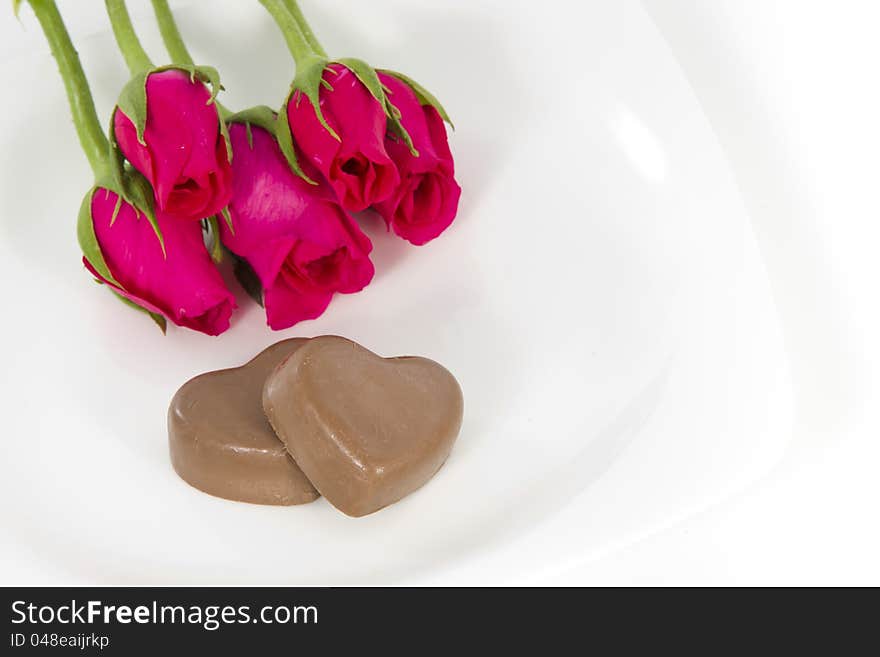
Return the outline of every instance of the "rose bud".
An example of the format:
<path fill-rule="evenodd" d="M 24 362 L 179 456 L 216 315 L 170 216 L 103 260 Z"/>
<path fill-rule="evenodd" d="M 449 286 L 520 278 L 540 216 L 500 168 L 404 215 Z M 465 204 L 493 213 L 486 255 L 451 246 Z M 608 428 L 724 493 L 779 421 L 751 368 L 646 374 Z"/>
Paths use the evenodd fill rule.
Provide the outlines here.
<path fill-rule="evenodd" d="M 220 222 L 221 239 L 226 247 L 249 264 L 260 281 L 268 325 L 275 330 L 287 328 L 301 321 L 316 318 L 325 311 L 334 293 L 352 293 L 360 291 L 371 281 L 375 269 L 368 256 L 373 246 L 353 220 L 337 203 L 327 185 L 310 184 L 294 173 L 270 130 L 275 120 L 271 109 L 261 108 L 237 116 L 248 115 L 248 122 L 242 123 L 232 116 L 229 129 L 233 151 L 233 193 L 229 208 L 230 223 Z M 262 111 L 264 120 L 256 119 L 255 111 Z"/>
<path fill-rule="evenodd" d="M 397 169 L 385 148 L 384 140 L 387 128 L 385 109 L 380 101 L 375 98 L 352 70 L 339 64 L 330 64 L 324 69 L 323 78 L 329 86 L 322 86 L 320 93 L 320 106 L 328 128 L 323 125 L 310 101 L 298 89 L 287 100 L 287 116 L 294 141 L 307 158 L 323 175 L 336 193 L 342 208 L 351 211 L 360 211 L 389 197 L 399 184 Z"/>
<path fill-rule="evenodd" d="M 164 331 L 166 317 L 175 324 L 211 335 L 217 335 L 229 328 L 231 315 L 236 306 L 235 298 L 226 287 L 205 246 L 200 222 L 181 222 L 157 210 L 155 216 L 156 228 L 146 215 L 108 189 L 96 187 L 85 199 L 81 212 L 78 230 L 86 268 L 101 282 L 109 286 L 123 299 L 148 312 Z M 162 240 L 157 237 L 157 228 Z"/>
<path fill-rule="evenodd" d="M 218 84 L 212 77 L 215 72 L 205 67 L 197 67 L 190 71 L 177 68 L 160 68 L 135 76 L 123 91 L 113 117 L 113 136 L 123 155 L 153 185 L 156 208 L 168 219 L 198 220 L 220 213 L 228 204 L 231 193 L 231 171 L 224 127 L 205 81 Z"/>
<path fill-rule="evenodd" d="M 399 177 L 395 166 L 384 147 L 385 133 L 390 130 L 409 140 L 398 119 L 398 113 L 388 102 L 376 71 L 362 60 L 351 58 L 329 59 L 308 28 L 305 33 L 297 22 L 298 6 L 291 0 L 260 0 L 278 24 L 296 64 L 296 74 L 281 110 L 275 132 L 280 146 L 292 169 L 308 180 L 297 160 L 297 145 L 306 160 L 318 170 L 329 183 L 342 207 L 348 211 L 359 211 L 387 199 L 398 185 Z"/>
<path fill-rule="evenodd" d="M 92 169 L 96 182 L 82 202 L 77 222 L 77 235 L 86 268 L 102 283 L 106 284 L 126 303 L 149 314 L 164 331 L 167 318 L 180 325 L 214 335 L 227 329 L 235 301 L 208 255 L 199 222 L 181 222 L 155 211 L 151 202 L 152 191 L 144 177 L 125 166 L 119 157 L 110 157 L 110 146 L 98 119 L 91 92 L 75 48 L 54 2 L 31 0 L 31 4 L 49 44 L 64 82 L 74 125 L 84 153 Z M 106 0 L 115 17 L 127 18 L 123 2 Z M 149 67 L 145 54 L 137 59 L 144 61 L 144 71 Z"/>
<path fill-rule="evenodd" d="M 400 112 L 400 119 L 418 153 L 415 157 L 408 146 L 392 136 L 386 139 L 386 148 L 397 166 L 401 178 L 399 186 L 388 199 L 373 206 L 394 232 L 415 245 L 421 245 L 435 238 L 451 224 L 456 214 L 461 190 L 454 178 L 454 162 L 449 148 L 444 120 L 433 102 L 421 102 L 411 85 L 394 75 L 379 71 L 379 77 L 391 101 Z"/>

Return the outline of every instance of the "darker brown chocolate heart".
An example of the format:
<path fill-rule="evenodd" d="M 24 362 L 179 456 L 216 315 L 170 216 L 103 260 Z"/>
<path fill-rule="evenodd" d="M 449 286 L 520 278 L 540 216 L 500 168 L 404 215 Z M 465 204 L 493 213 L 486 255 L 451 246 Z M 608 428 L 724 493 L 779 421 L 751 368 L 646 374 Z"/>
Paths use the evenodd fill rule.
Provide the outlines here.
<path fill-rule="evenodd" d="M 263 408 L 276 433 L 310 481 L 336 508 L 351 516 L 364 516 L 395 502 L 424 485 L 444 463 L 459 432 L 463 413 L 462 391 L 454 377 L 436 362 L 420 357 L 382 358 L 349 340 L 331 335 L 312 339 L 286 359 L 269 375 L 263 393 Z"/>
<path fill-rule="evenodd" d="M 266 349 L 244 366 L 201 374 L 183 385 L 173 398 L 168 413 L 169 444 L 173 467 L 180 477 L 199 490 L 223 498 L 260 504 L 279 505 L 303 504 L 315 500 L 319 495 L 275 435 L 262 410 L 262 392 L 267 375 L 285 358 L 305 344 L 308 340 L 296 338 L 277 343 Z"/>

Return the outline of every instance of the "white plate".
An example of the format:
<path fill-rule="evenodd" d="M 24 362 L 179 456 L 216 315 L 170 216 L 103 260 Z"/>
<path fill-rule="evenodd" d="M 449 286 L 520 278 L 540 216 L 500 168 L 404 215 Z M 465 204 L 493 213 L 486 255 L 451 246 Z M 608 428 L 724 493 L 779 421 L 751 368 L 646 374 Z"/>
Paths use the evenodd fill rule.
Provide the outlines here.
<path fill-rule="evenodd" d="M 661 36 L 637 2 L 542 4 L 540 11 L 508 2 L 382 0 L 366 5 L 335 0 L 303 3 L 329 50 L 405 71 L 437 93 L 457 123 L 452 143 L 464 192 L 458 221 L 442 238 L 423 248 L 411 247 L 367 222 L 375 244 L 376 281 L 360 295 L 337 297 L 324 317 L 275 335 L 266 328 L 260 309 L 243 298 L 231 331 L 216 339 L 173 328 L 166 337 L 95 285 L 80 264 L 74 233 L 76 210 L 91 180 L 68 119 L 61 85 L 30 11 L 22 8 L 24 27 L 3 25 L 5 58 L 0 80 L 6 99 L 0 141 L 0 273 L 4 288 L 2 457 L 7 469 L 0 481 L 2 583 L 434 583 L 531 581 L 664 527 L 748 484 L 774 464 L 788 439 L 791 417 L 790 387 L 780 332 L 766 277 L 740 196 L 712 130 Z M 167 454 L 165 410 L 177 386 L 196 373 L 240 363 L 279 338 L 327 333 L 345 334 L 383 355 L 422 354 L 444 363 L 458 376 L 466 396 L 463 431 L 448 463 L 428 485 L 399 504 L 360 520 L 346 518 L 324 501 L 293 508 L 258 507 L 215 499 L 186 486 L 172 471 Z M 293 70 L 279 34 L 258 6 L 225 0 L 181 7 L 179 21 L 198 59 L 221 68 L 230 107 L 279 102 Z M 89 10 L 78 14 L 73 29 L 104 117 L 126 77 L 104 22 L 93 22 Z M 158 40 L 151 24 L 143 37 L 159 62 Z"/>

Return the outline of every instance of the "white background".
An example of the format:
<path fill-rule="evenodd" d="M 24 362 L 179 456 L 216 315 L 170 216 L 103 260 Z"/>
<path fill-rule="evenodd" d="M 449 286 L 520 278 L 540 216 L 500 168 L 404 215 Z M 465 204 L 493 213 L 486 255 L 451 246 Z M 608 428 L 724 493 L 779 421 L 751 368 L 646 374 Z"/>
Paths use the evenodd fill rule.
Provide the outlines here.
<path fill-rule="evenodd" d="M 769 269 L 782 320 L 796 389 L 797 417 L 792 443 L 783 463 L 767 478 L 739 496 L 667 532 L 635 545 L 605 561 L 583 566 L 555 581 L 714 584 L 880 584 L 880 477 L 880 414 L 878 408 L 880 377 L 880 259 L 877 254 L 880 214 L 878 191 L 880 140 L 880 88 L 871 82 L 880 52 L 875 33 L 880 20 L 880 6 L 867 0 L 836 2 L 783 0 L 757 1 L 715 0 L 711 2 L 648 0 L 645 4 L 680 60 L 711 45 L 718 55 L 684 68 L 734 167 Z"/>
<path fill-rule="evenodd" d="M 782 0 L 644 0 L 643 4 L 678 61 L 730 163 L 764 259 L 783 330 L 796 399 L 795 428 L 783 459 L 774 470 L 744 491 L 668 529 L 606 554 L 568 563 L 564 569 L 540 570 L 505 579 L 517 583 L 585 584 L 880 584 L 880 512 L 878 389 L 880 366 L 880 269 L 877 258 L 880 206 L 877 193 L 880 145 L 880 94 L 876 83 L 880 49 L 876 36 L 880 12 L 875 2 L 853 0 L 838 2 Z M 22 28 L 7 16 L 0 21 L 0 43 L 13 43 Z M 570 12 L 577 22 L 578 2 L 546 3 L 547 11 Z M 89 23 L 91 8 L 69 17 L 74 31 Z M 25 581 L 60 582 L 51 573 L 21 573 Z"/>

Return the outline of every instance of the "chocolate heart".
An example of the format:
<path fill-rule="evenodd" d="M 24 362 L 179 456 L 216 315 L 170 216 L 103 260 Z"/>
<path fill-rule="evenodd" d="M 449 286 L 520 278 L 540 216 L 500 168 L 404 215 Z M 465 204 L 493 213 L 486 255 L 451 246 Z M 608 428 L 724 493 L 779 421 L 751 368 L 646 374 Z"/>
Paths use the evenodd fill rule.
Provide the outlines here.
<path fill-rule="evenodd" d="M 336 508 L 351 516 L 364 516 L 397 501 L 427 482 L 444 463 L 459 432 L 463 411 L 463 397 L 457 381 L 445 368 L 430 360 L 418 357 L 383 358 L 348 340 L 331 335 L 312 339 L 278 366 L 267 378 L 263 394 L 263 408 L 276 433 L 311 482 Z"/>
<path fill-rule="evenodd" d="M 306 343 L 305 339 L 294 338 L 277 343 L 266 349 L 244 366 L 201 374 L 183 385 L 173 398 L 168 413 L 169 444 L 173 467 L 180 477 L 199 490 L 223 498 L 260 504 L 289 505 L 311 502 L 320 496 L 277 438 L 262 411 L 261 396 L 266 377 L 281 361 Z"/>

